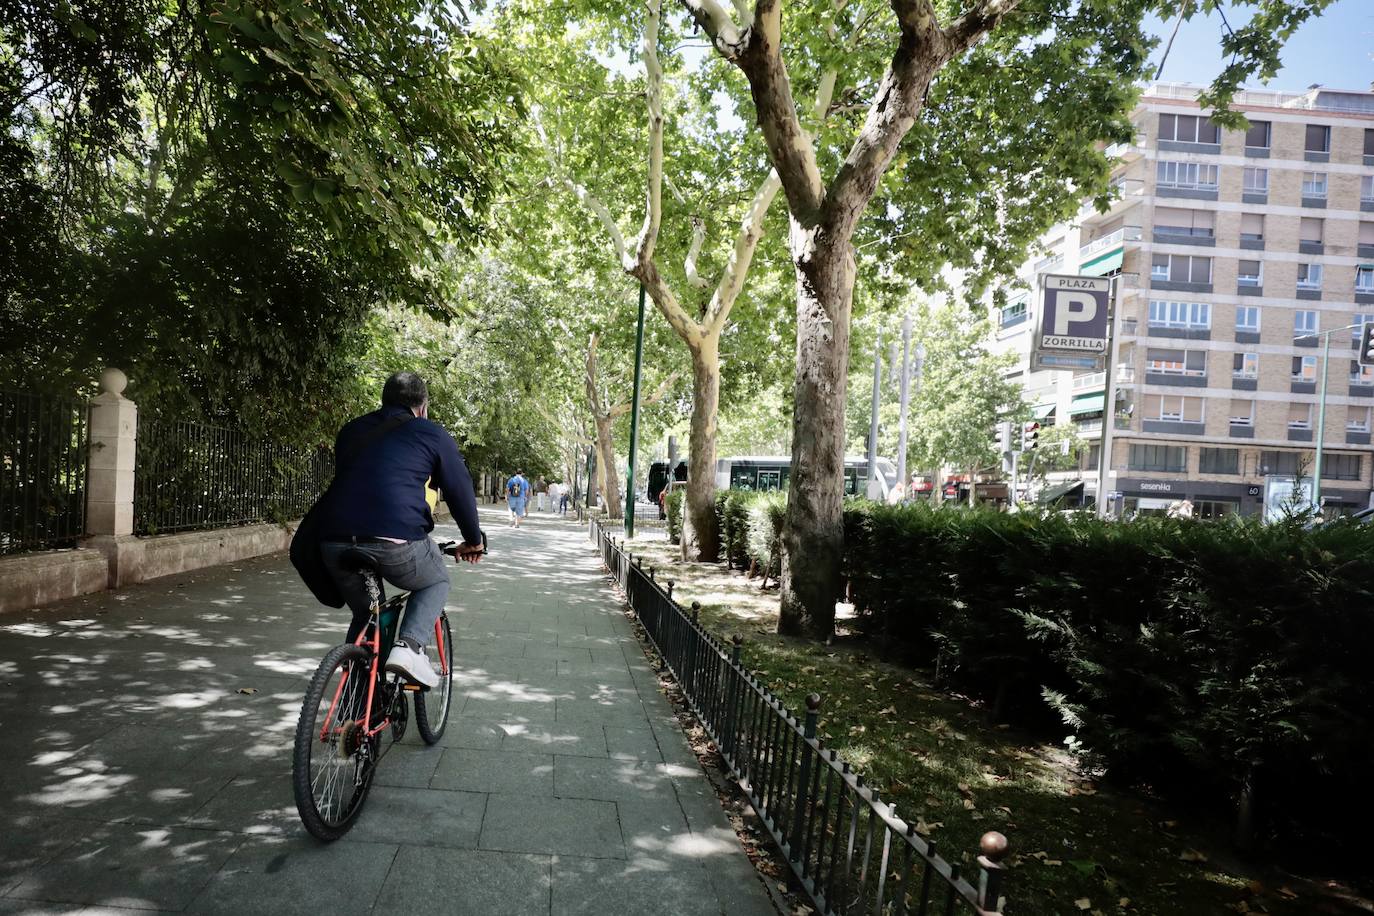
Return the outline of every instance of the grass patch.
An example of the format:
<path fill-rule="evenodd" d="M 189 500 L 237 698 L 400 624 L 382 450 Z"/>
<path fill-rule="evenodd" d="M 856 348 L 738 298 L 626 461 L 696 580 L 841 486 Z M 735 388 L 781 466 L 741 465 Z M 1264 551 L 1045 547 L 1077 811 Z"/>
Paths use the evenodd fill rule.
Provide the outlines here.
<path fill-rule="evenodd" d="M 681 563 L 675 547 L 663 540 L 637 539 L 632 550 L 663 579 L 675 580 L 675 596 L 683 605 L 700 602 L 702 625 L 720 637 L 743 636 L 742 658 L 791 709 L 802 710 L 806 693 L 821 694 L 820 735 L 924 833 L 939 839 L 944 857 L 959 857 L 970 869 L 979 836 L 987 830 L 1001 830 L 1010 840 L 1007 915 L 1020 916 L 1079 913 L 1218 914 L 1267 912 L 1283 916 L 1374 912 L 1374 906 L 1345 888 L 1241 862 L 1230 851 L 1225 824 L 1173 809 L 1155 799 L 1098 785 L 1075 768 L 1075 761 L 1064 749 L 1045 744 L 1014 729 L 993 725 L 980 705 L 934 690 L 920 672 L 883 662 L 864 639 L 841 632 L 830 646 L 775 634 L 778 595 L 722 565 Z"/>

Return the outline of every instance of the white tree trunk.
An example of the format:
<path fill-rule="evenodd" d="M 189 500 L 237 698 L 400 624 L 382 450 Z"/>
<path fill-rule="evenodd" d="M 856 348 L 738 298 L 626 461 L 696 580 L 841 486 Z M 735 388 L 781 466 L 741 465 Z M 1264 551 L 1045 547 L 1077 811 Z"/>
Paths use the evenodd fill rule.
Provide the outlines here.
<path fill-rule="evenodd" d="M 608 417 L 600 417 L 596 419 L 598 475 L 602 483 L 609 519 L 623 519 L 623 510 L 613 440 L 613 421 Z"/>
<path fill-rule="evenodd" d="M 694 375 L 693 392 L 693 410 L 690 424 L 688 481 L 682 543 L 683 559 L 712 562 L 719 556 L 719 529 L 715 513 L 715 455 L 720 375 L 719 366 L 718 335 L 713 335 L 692 349 Z"/>

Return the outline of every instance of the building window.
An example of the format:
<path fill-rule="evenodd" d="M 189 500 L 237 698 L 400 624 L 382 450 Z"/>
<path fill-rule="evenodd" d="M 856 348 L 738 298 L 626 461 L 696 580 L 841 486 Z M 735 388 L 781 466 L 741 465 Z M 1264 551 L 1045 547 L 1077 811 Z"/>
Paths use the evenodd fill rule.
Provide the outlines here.
<path fill-rule="evenodd" d="M 1149 305 L 1149 323 L 1150 327 L 1179 328 L 1197 330 L 1205 330 L 1211 328 L 1210 313 L 1211 306 L 1207 303 L 1195 303 L 1152 300 Z"/>
<path fill-rule="evenodd" d="M 1294 382 L 1312 382 L 1316 380 L 1316 370 L 1317 358 L 1313 356 L 1293 356 L 1292 361 L 1291 377 Z"/>
<path fill-rule="evenodd" d="M 1361 364 L 1356 360 L 1350 360 L 1349 385 L 1364 387 L 1374 386 L 1374 366 L 1366 366 Z"/>
<path fill-rule="evenodd" d="M 1237 274 L 1237 284 L 1241 287 L 1258 287 L 1262 285 L 1262 262 L 1255 260 L 1239 260 Z"/>
<path fill-rule="evenodd" d="M 1261 327 L 1260 320 L 1260 308 L 1256 306 L 1238 306 L 1236 310 L 1235 331 L 1258 333 Z"/>
<path fill-rule="evenodd" d="M 1374 156 L 1374 128 L 1366 128 L 1364 131 L 1364 139 L 1363 154 L 1366 156 Z"/>
<path fill-rule="evenodd" d="M 1289 430 L 1311 430 L 1311 404 L 1290 404 L 1287 425 Z"/>
<path fill-rule="evenodd" d="M 1320 290 L 1322 285 L 1322 264 L 1298 264 L 1297 288 L 1303 290 Z"/>
<path fill-rule="evenodd" d="M 1027 301 L 1012 303 L 1001 309 L 1000 316 L 1000 323 L 1003 328 L 1023 321 L 1027 316 Z"/>
<path fill-rule="evenodd" d="M 1139 471 L 1185 472 L 1187 452 L 1186 447 L 1159 445 L 1131 444 L 1129 454 L 1129 469 Z"/>
<path fill-rule="evenodd" d="M 1268 193 L 1268 168 L 1246 167 L 1243 171 L 1243 191 L 1249 193 Z"/>
<path fill-rule="evenodd" d="M 1358 344 L 1361 338 L 1364 324 L 1374 321 L 1374 314 L 1356 313 L 1352 316 L 1352 324 L 1354 325 L 1351 330 L 1352 342 Z"/>
<path fill-rule="evenodd" d="M 1148 348 L 1147 353 L 1147 371 L 1154 373 L 1201 377 L 1206 375 L 1206 350 L 1181 350 Z"/>
<path fill-rule="evenodd" d="M 1254 402 L 1250 400 L 1236 400 L 1232 399 L 1229 416 L 1230 426 L 1252 427 L 1254 422 Z"/>
<path fill-rule="evenodd" d="M 1250 125 L 1246 133 L 1245 147 L 1255 149 L 1269 149 L 1271 144 L 1271 122 L 1250 120 Z"/>
<path fill-rule="evenodd" d="M 1362 202 L 1374 202 L 1374 176 L 1363 176 L 1361 180 L 1361 198 Z"/>
<path fill-rule="evenodd" d="M 1214 214 L 1210 211 L 1159 206 L 1155 208 L 1154 225 L 1154 232 L 1164 235 L 1174 235 L 1191 237 L 1214 238 Z"/>
<path fill-rule="evenodd" d="M 1361 480 L 1361 456 L 1346 454 L 1323 454 L 1322 478 L 1338 480 Z"/>
<path fill-rule="evenodd" d="M 1215 521 L 1239 514 L 1239 502 L 1235 500 L 1213 499 L 1199 499 L 1194 501 L 1193 519 L 1208 521 Z"/>
<path fill-rule="evenodd" d="M 1146 395 L 1144 399 L 1144 419 L 1171 422 L 1203 423 L 1204 418 L 1203 399 L 1198 397 L 1159 395 Z"/>
<path fill-rule="evenodd" d="M 1259 355 L 1255 353 L 1234 353 L 1233 358 L 1233 377 L 1244 379 L 1256 379 L 1258 374 L 1258 363 Z"/>
<path fill-rule="evenodd" d="M 1325 199 L 1327 195 L 1327 174 L 1323 172 L 1304 172 L 1302 180 L 1302 196 L 1306 198 Z"/>
<path fill-rule="evenodd" d="M 1370 407 L 1355 407 L 1347 407 L 1346 429 L 1350 432 L 1365 433 L 1370 432 Z"/>
<path fill-rule="evenodd" d="M 1310 461 L 1302 454 L 1296 452 L 1262 451 L 1261 456 L 1261 475 L 1299 476 L 1301 471 L 1304 475 L 1310 470 Z"/>
<path fill-rule="evenodd" d="M 1300 242 L 1319 245 L 1323 243 L 1324 237 L 1324 219 L 1318 218 L 1302 217 L 1300 221 L 1300 229 L 1299 238 Z"/>
<path fill-rule="evenodd" d="M 1318 316 L 1316 311 L 1312 310 L 1295 310 L 1294 333 L 1295 338 L 1315 335 L 1318 331 Z"/>
<path fill-rule="evenodd" d="M 1244 213 L 1241 218 L 1240 237 L 1242 241 L 1251 241 L 1262 242 L 1264 238 L 1264 214 L 1250 213 Z"/>
<path fill-rule="evenodd" d="M 1203 284 L 1211 284 L 1211 258 L 1185 255 L 1167 254 L 1154 254 L 1152 258 L 1151 275 L 1152 279 L 1186 283 Z"/>
<path fill-rule="evenodd" d="M 1169 141 L 1215 144 L 1219 142 L 1219 128 L 1206 116 L 1179 115 L 1173 114 L 1161 114 L 1159 118 L 1159 139 Z"/>
<path fill-rule="evenodd" d="M 1362 248 L 1368 246 L 1374 247 L 1374 221 L 1361 221 L 1359 225 L 1357 244 Z"/>
<path fill-rule="evenodd" d="M 1157 183 L 1159 187 L 1166 187 L 1197 190 L 1216 190 L 1218 186 L 1218 169 L 1216 165 L 1166 160 L 1162 160 L 1157 163 Z"/>
<path fill-rule="evenodd" d="M 1209 448 L 1205 447 L 1200 449 L 1199 472 L 1202 473 L 1239 475 L 1239 450 L 1226 448 Z"/>
<path fill-rule="evenodd" d="M 1363 265 L 1356 268 L 1355 286 L 1356 292 L 1367 293 L 1374 292 L 1374 266 Z"/>
<path fill-rule="evenodd" d="M 1330 127 L 1326 125 L 1314 125 L 1310 124 L 1306 126 L 1305 143 L 1305 152 L 1330 153 Z"/>

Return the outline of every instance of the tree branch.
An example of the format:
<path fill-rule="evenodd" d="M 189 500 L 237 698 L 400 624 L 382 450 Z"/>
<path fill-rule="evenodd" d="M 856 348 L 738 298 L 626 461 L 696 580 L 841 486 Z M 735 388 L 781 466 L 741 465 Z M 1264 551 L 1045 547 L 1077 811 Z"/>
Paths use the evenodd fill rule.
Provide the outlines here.
<path fill-rule="evenodd" d="M 533 111 L 533 121 L 551 170 L 578 201 L 588 208 L 602 225 L 609 235 L 617 258 L 623 270 L 633 272 L 634 260 L 630 255 L 623 236 L 618 225 L 607 207 L 597 196 L 584 186 L 574 180 L 564 172 L 554 154 L 553 147 L 543 126 L 539 111 Z"/>
<path fill-rule="evenodd" d="M 771 171 L 757 190 L 743 220 L 728 261 L 707 310 L 706 322 L 708 333 L 717 334 L 722 330 L 732 307 L 742 289 L 755 251 L 763 233 L 763 223 L 767 212 L 781 185 L 776 169 Z"/>
<path fill-rule="evenodd" d="M 641 401 L 641 407 L 654 405 L 664 398 L 673 384 L 682 374 L 681 370 L 675 370 L 661 382 L 657 389 L 648 398 Z M 606 416 L 611 419 L 615 419 L 631 411 L 633 405 L 633 401 L 615 405 L 607 412 Z"/>
<path fill-rule="evenodd" d="M 943 30 L 943 38 L 947 46 L 948 59 L 954 57 L 971 47 L 997 26 L 1004 17 L 1018 6 L 1021 0 L 979 0 L 973 8 L 958 18 Z"/>
<path fill-rule="evenodd" d="M 684 263 L 684 269 L 689 285 L 699 289 L 709 288 L 711 282 L 699 275 L 697 263 L 699 255 L 705 239 L 705 228 L 704 221 L 698 216 L 693 215 L 691 219 L 693 235 Z"/>
<path fill-rule="evenodd" d="M 645 97 L 648 117 L 649 147 L 645 220 L 636 244 L 636 263 L 642 266 L 652 260 L 659 233 L 662 215 L 663 153 L 662 72 L 657 49 L 661 15 L 661 0 L 648 0 L 645 4 L 647 14 L 642 49 L 644 55 L 646 79 Z"/>
<path fill-rule="evenodd" d="M 781 17 L 780 0 L 757 0 L 751 25 L 741 35 L 723 8 L 713 0 L 683 0 L 690 15 L 710 35 L 721 54 L 741 69 L 748 79 L 763 135 L 793 214 L 804 219 L 819 212 L 824 199 L 824 188 L 810 137 L 800 123 L 781 51 Z"/>

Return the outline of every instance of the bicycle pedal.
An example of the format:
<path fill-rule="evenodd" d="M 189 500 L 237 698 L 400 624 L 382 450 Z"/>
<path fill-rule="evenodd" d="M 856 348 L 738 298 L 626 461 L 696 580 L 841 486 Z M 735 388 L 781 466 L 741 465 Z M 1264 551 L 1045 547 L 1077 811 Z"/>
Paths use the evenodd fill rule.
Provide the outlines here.
<path fill-rule="evenodd" d="M 410 683 L 406 683 L 403 688 L 405 691 L 414 692 L 419 692 L 423 690 L 422 686 L 417 684 Z"/>

